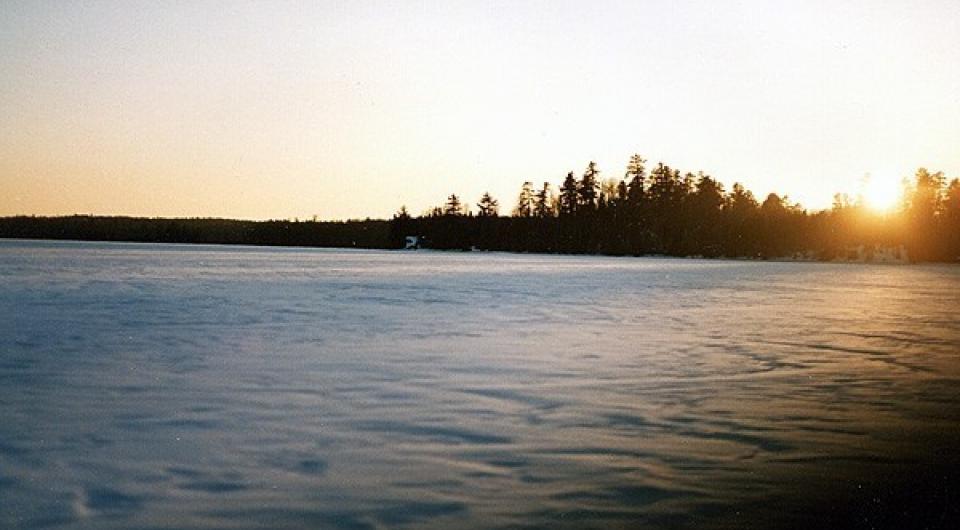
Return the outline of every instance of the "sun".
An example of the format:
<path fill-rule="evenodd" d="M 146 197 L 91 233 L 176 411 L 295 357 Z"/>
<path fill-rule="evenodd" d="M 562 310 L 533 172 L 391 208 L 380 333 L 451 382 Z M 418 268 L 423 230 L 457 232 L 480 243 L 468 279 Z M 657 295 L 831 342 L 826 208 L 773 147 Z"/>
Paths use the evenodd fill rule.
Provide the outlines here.
<path fill-rule="evenodd" d="M 900 201 L 902 193 L 900 185 L 896 178 L 878 177 L 872 177 L 865 180 L 862 195 L 864 202 L 866 206 L 876 211 L 883 212 L 888 212 L 894 209 Z"/>

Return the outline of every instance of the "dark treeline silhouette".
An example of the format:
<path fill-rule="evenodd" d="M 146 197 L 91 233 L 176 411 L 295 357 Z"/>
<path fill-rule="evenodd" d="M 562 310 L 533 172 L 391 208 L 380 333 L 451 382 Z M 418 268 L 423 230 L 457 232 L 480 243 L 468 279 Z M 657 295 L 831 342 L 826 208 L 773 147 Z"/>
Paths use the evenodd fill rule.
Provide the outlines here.
<path fill-rule="evenodd" d="M 62 217 L 45 217 L 23 216 L 0 218 L 0 237 L 13 238 L 180 243 L 237 244 L 254 245 L 376 248 L 387 248 L 390 230 L 389 222 L 384 220 L 362 220 L 338 222 L 322 221 L 252 221 L 217 219 L 177 219 L 91 216 L 77 215 Z"/>
<path fill-rule="evenodd" d="M 615 255 L 658 255 L 681 256 L 869 260 L 956 261 L 960 258 L 960 180 L 947 181 L 942 174 L 919 169 L 910 183 L 905 182 L 901 204 L 893 211 L 879 213 L 844 195 L 837 195 L 832 209 L 811 213 L 782 196 L 772 193 L 760 201 L 738 182 L 729 190 L 705 173 L 683 173 L 660 162 L 650 170 L 639 154 L 630 159 L 623 178 L 602 180 L 596 164 L 591 161 L 581 176 L 570 171 L 557 188 L 547 181 L 538 186 L 529 181 L 522 184 L 512 215 L 500 217 L 497 200 L 484 193 L 474 214 L 457 195 L 450 195 L 445 204 L 414 218 L 404 208 L 391 220 L 390 247 L 401 248 L 409 235 L 420 236 L 424 246 L 439 249 L 475 249 L 526 252 L 595 253 Z"/>
<path fill-rule="evenodd" d="M 444 204 L 414 217 L 403 208 L 390 220 L 316 221 L 249 221 L 218 219 L 178 219 L 84 216 L 47 217 L 23 216 L 0 218 L 0 237 L 13 238 L 371 248 L 404 248 L 407 236 L 419 236 L 422 246 L 438 249 L 475 249 L 523 252 L 774 258 L 939 261 L 960 261 L 960 181 L 921 168 L 904 187 L 901 204 L 893 211 L 878 214 L 858 201 L 838 194 L 831 209 L 811 213 L 773 192 L 761 201 L 739 183 L 728 189 L 705 173 L 683 173 L 660 162 L 650 170 L 641 155 L 632 156 L 622 178 L 602 179 L 597 165 L 591 161 L 581 175 L 569 172 L 560 184 L 523 182 L 511 215 L 501 216 L 499 202 L 488 193 L 479 198 L 475 211 L 460 197 L 452 193 Z"/>

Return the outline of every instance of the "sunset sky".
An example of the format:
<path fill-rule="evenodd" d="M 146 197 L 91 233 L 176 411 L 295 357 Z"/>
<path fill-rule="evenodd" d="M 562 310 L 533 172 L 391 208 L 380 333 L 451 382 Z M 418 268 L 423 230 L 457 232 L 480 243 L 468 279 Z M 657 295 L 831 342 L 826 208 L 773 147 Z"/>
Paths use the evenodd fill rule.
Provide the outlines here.
<path fill-rule="evenodd" d="M 620 177 L 632 152 L 686 171 L 704 170 L 729 186 L 739 180 L 760 196 L 776 190 L 812 209 L 829 206 L 833 192 L 858 193 L 868 172 L 875 182 L 898 179 L 923 166 L 960 177 L 960 3 L 955 0 L 904 1 L 576 2 L 543 1 L 463 2 L 379 2 L 71 2 L 0 2 L 0 214 L 96 214 L 333 219 L 389 216 L 403 204 L 417 214 L 456 192 L 472 203 L 488 190 L 509 210 L 523 181 L 559 183 L 568 170 L 580 174 L 590 160 L 597 160 L 604 178 Z"/>

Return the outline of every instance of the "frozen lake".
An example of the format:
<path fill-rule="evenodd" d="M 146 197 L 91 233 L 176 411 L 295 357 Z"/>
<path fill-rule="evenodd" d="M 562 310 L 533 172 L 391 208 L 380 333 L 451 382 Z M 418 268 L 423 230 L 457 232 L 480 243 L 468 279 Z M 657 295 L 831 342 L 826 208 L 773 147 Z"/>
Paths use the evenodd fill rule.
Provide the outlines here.
<path fill-rule="evenodd" d="M 888 266 L 554 256 L 12 241 L 0 241 L 0 528 L 82 528 L 675 527 L 803 526 L 812 522 L 887 527 L 921 523 L 946 527 L 958 521 L 957 456 L 960 423 L 960 267 Z"/>

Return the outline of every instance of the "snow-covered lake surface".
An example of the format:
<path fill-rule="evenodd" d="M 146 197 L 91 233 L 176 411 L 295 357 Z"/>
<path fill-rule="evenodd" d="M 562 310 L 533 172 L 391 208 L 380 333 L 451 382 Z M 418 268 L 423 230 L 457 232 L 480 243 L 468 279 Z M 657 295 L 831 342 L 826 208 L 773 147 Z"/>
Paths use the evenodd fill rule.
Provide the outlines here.
<path fill-rule="evenodd" d="M 957 521 L 956 459 L 960 418 L 960 268 L 945 266 L 884 266 L 425 252 L 394 252 L 55 242 L 0 241 L 0 528 L 140 528 L 615 527 L 786 526 L 814 521 L 885 525 L 907 521 Z"/>

